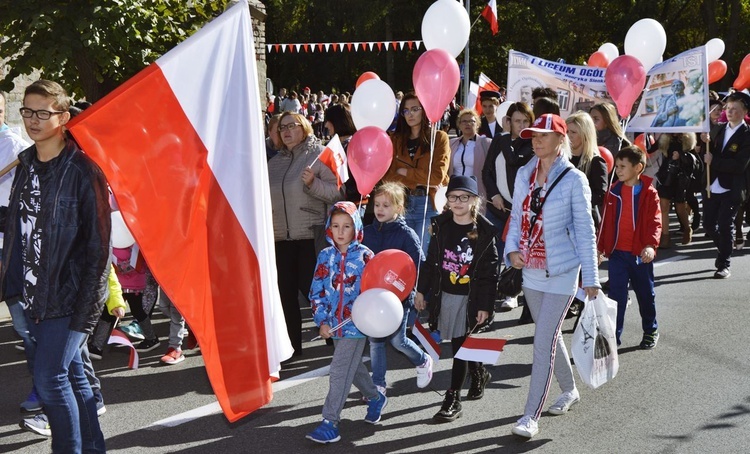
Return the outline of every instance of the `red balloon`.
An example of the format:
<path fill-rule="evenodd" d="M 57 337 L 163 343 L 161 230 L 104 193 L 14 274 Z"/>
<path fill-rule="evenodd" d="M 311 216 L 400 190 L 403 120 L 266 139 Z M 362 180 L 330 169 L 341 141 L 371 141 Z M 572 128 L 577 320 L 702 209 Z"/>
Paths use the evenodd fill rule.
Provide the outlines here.
<path fill-rule="evenodd" d="M 727 71 L 727 64 L 722 60 L 716 60 L 708 64 L 708 76 L 709 84 L 712 84 L 721 80 L 725 75 Z"/>
<path fill-rule="evenodd" d="M 401 301 L 405 300 L 411 292 L 415 285 L 416 281 L 416 267 L 411 257 L 404 251 L 393 249 L 388 249 L 377 254 L 368 262 L 363 271 L 361 282 L 361 292 L 378 287 L 395 293 Z"/>
<path fill-rule="evenodd" d="M 364 81 L 373 79 L 378 80 L 380 80 L 379 76 L 375 73 L 370 71 L 367 71 L 360 75 L 357 81 L 356 80 L 355 88 L 358 88 Z"/>
<path fill-rule="evenodd" d="M 370 193 L 378 181 L 383 177 L 390 166 L 393 156 L 393 148 L 391 140 L 383 130 L 374 126 L 368 126 L 357 131 L 352 137 L 347 150 L 348 165 L 356 181 L 357 188 L 360 194 L 364 196 Z"/>
<path fill-rule="evenodd" d="M 593 67 L 597 67 L 606 68 L 609 66 L 610 62 L 608 58 L 604 52 L 600 51 L 596 51 L 590 56 L 587 62 L 588 66 Z"/>
<path fill-rule="evenodd" d="M 606 147 L 600 146 L 599 145 L 598 149 L 601 156 L 605 161 L 607 166 L 608 172 L 612 172 L 614 168 L 614 158 L 612 154 Z"/>
<path fill-rule="evenodd" d="M 643 133 L 637 136 L 634 141 L 634 145 L 641 149 L 644 153 L 648 153 L 649 148 L 654 144 L 654 138 L 652 135 Z"/>
<path fill-rule="evenodd" d="M 459 86 L 460 80 L 460 72 L 456 59 L 443 49 L 436 48 L 428 51 L 421 55 L 415 65 L 413 72 L 413 81 L 415 92 L 421 103 L 427 117 L 431 122 L 436 123 L 441 119 L 446 108 L 454 97 Z"/>
<path fill-rule="evenodd" d="M 750 87 L 750 54 L 747 54 L 742 61 L 740 67 L 738 76 L 733 84 L 733 88 L 737 90 L 743 90 Z"/>
<path fill-rule="evenodd" d="M 630 55 L 621 55 L 611 62 L 605 74 L 605 84 L 611 97 L 615 102 L 619 114 L 623 117 L 629 116 L 634 102 L 641 94 L 645 86 L 646 80 L 646 72 L 640 61 L 636 58 Z"/>

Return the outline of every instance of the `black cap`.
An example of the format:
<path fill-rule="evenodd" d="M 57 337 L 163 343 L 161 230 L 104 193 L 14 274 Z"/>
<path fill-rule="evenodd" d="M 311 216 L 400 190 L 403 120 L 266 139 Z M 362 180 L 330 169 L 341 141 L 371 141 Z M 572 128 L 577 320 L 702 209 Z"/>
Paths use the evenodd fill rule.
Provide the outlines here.
<path fill-rule="evenodd" d="M 727 101 L 738 101 L 742 102 L 746 110 L 750 112 L 750 95 L 747 94 L 741 91 L 736 91 L 731 94 L 727 97 Z"/>
<path fill-rule="evenodd" d="M 453 191 L 460 190 L 471 193 L 473 195 L 478 196 L 478 186 L 475 177 L 471 176 L 453 175 L 450 179 L 447 190 L 447 194 Z"/>
<path fill-rule="evenodd" d="M 501 96 L 500 92 L 492 90 L 485 90 L 479 93 L 479 95 L 481 100 L 489 99 L 494 98 L 500 99 L 502 97 Z"/>

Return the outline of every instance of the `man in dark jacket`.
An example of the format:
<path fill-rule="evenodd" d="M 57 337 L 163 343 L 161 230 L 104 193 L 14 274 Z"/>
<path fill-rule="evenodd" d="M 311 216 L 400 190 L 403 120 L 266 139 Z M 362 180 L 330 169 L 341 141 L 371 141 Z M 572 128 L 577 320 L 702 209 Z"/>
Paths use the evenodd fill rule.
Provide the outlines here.
<path fill-rule="evenodd" d="M 747 199 L 747 171 L 750 160 L 750 129 L 744 119 L 750 109 L 750 96 L 737 91 L 727 98 L 726 111 L 728 123 L 722 125 L 712 131 L 711 135 L 703 134 L 702 139 L 706 142 L 711 141 L 710 152 L 706 153 L 704 159 L 710 180 L 710 194 L 704 200 L 704 226 L 706 233 L 713 241 L 718 250 L 718 254 L 715 264 L 717 269 L 714 278 L 723 279 L 730 277 L 730 260 L 733 249 L 734 231 L 734 222 L 739 206 Z"/>
<path fill-rule="evenodd" d="M 96 324 L 105 301 L 109 268 L 110 217 L 106 180 L 98 166 L 85 156 L 74 141 L 66 138 L 64 128 L 70 117 L 70 102 L 64 89 L 55 82 L 39 80 L 27 87 L 20 112 L 28 134 L 35 144 L 21 153 L 9 204 L 0 222 L 5 228 L 5 247 L 3 251 L 0 287 L 3 295 L 19 294 L 30 321 L 31 332 L 37 344 L 34 366 L 34 382 L 42 401 L 51 428 L 53 452 L 105 452 L 104 439 L 98 422 L 96 402 L 84 372 L 79 348 Z"/>

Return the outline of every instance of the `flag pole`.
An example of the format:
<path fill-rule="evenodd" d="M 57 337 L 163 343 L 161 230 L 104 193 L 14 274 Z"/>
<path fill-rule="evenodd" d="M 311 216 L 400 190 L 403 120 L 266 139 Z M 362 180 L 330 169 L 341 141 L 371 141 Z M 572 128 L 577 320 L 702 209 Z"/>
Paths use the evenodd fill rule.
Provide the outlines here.
<path fill-rule="evenodd" d="M 464 57 L 463 80 L 463 97 L 462 104 L 465 108 L 467 106 L 469 94 L 469 61 L 470 53 L 469 49 L 470 41 L 470 35 L 464 50 Z M 470 14 L 470 8 L 471 0 L 466 0 L 465 8 L 466 6 L 467 15 Z M 474 26 L 481 16 L 481 13 L 474 22 L 470 28 L 470 30 Z"/>
<path fill-rule="evenodd" d="M 1 170 L 0 171 L 0 177 L 4 176 L 6 174 L 16 167 L 20 162 L 18 158 L 16 158 L 16 159 Z"/>

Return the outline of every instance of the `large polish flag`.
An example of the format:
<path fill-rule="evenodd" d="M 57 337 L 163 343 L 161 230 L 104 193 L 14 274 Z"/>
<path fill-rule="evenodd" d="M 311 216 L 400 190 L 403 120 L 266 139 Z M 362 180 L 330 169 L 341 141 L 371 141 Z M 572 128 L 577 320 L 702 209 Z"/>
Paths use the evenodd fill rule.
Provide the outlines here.
<path fill-rule="evenodd" d="M 277 284 L 269 187 L 253 41 L 248 3 L 241 1 L 76 118 L 68 127 L 78 142 L 105 172 L 126 222 L 156 279 L 178 308 L 198 338 L 211 384 L 227 420 L 234 422 L 272 400 L 272 384 L 280 369 L 280 362 L 294 353 L 286 331 Z"/>

